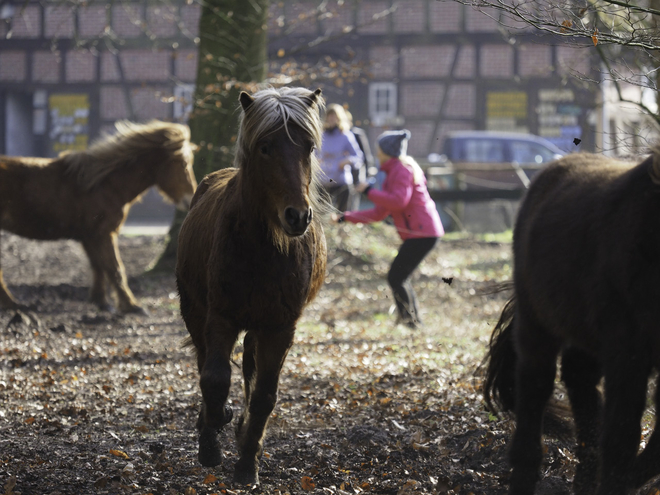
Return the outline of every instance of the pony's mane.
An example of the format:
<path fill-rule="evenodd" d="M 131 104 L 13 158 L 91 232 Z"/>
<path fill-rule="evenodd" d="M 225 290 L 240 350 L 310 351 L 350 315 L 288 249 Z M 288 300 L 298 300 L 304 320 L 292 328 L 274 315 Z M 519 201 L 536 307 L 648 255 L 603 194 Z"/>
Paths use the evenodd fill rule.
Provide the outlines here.
<path fill-rule="evenodd" d="M 269 88 L 258 91 L 252 95 L 254 100 L 245 112 L 242 112 L 237 139 L 234 165 L 239 168 L 245 163 L 261 138 L 284 127 L 289 135 L 288 126 L 291 122 L 297 125 L 308 133 L 317 149 L 321 148 L 323 128 L 320 113 L 325 105 L 322 97 L 305 88 L 294 88 L 284 87 L 279 89 Z M 319 178 L 322 169 L 314 152 L 311 159 L 312 175 L 312 183 L 310 187 L 310 202 L 315 214 L 329 212 L 329 205 L 326 198 L 323 194 Z M 272 230 L 273 242 L 283 252 L 287 252 L 289 239 L 285 234 Z"/>
<path fill-rule="evenodd" d="M 192 149 L 189 142 L 190 136 L 190 129 L 185 125 L 154 120 L 144 124 L 140 124 L 127 121 L 118 121 L 115 125 L 117 133 L 103 136 L 84 151 L 78 152 L 62 152 L 58 158 L 65 163 L 67 173 L 75 176 L 80 187 L 86 191 L 93 189 L 106 177 L 121 166 L 134 161 L 145 152 L 157 148 L 168 153 L 168 159 L 162 161 L 163 165 L 174 159 L 191 159 Z"/>

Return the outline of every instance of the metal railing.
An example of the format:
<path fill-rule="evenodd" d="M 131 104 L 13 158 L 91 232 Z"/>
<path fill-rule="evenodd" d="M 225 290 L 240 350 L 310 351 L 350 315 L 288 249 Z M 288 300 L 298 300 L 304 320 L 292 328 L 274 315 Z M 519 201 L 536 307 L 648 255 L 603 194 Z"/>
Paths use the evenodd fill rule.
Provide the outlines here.
<path fill-rule="evenodd" d="M 537 165 L 522 166 L 517 163 L 457 163 L 446 166 L 431 166 L 425 168 L 430 196 L 437 202 L 450 202 L 454 201 L 467 202 L 483 202 L 500 199 L 507 200 L 518 200 L 523 197 L 530 183 L 530 175 L 538 171 L 541 167 Z"/>

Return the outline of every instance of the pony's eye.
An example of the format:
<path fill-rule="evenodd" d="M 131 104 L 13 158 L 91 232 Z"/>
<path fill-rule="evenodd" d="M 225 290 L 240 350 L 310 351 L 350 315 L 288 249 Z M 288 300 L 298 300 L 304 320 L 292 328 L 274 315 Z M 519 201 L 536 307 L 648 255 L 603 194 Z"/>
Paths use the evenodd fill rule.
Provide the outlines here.
<path fill-rule="evenodd" d="M 267 145 L 262 145 L 260 148 L 260 152 L 265 155 L 268 155 L 269 153 L 269 149 Z"/>

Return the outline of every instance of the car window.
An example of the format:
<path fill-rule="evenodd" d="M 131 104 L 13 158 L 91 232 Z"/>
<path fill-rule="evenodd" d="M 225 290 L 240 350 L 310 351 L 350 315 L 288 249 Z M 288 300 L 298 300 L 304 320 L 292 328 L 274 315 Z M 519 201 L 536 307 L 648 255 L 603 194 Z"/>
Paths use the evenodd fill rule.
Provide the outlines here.
<path fill-rule="evenodd" d="M 537 143 L 521 141 L 512 141 L 511 144 L 512 161 L 522 164 L 542 164 L 553 160 L 555 155 L 551 150 Z"/>
<path fill-rule="evenodd" d="M 505 161 L 505 156 L 504 143 L 502 140 L 488 139 L 466 139 L 464 145 L 464 155 L 462 159 L 467 162 L 484 163 L 500 163 Z"/>

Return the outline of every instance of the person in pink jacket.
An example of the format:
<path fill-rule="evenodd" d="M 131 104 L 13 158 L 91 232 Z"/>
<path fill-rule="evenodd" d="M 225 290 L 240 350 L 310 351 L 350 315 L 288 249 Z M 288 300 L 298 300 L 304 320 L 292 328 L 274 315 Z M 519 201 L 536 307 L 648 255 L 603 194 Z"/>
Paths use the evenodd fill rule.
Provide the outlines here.
<path fill-rule="evenodd" d="M 422 170 L 414 160 L 406 154 L 410 131 L 405 130 L 388 131 L 380 135 L 377 141 L 377 154 L 380 164 L 380 169 L 386 173 L 386 178 L 383 183 L 382 190 L 377 190 L 367 183 L 361 183 L 356 186 L 356 191 L 361 192 L 375 205 L 372 209 L 360 211 L 348 211 L 341 215 L 334 215 L 337 222 L 368 223 L 379 221 L 391 215 L 399 235 L 403 242 L 389 270 L 387 280 L 392 289 L 400 321 L 413 329 L 421 324 L 416 296 L 410 282 L 411 275 L 435 245 L 444 232 L 440 217 L 426 186 L 426 179 Z"/>

